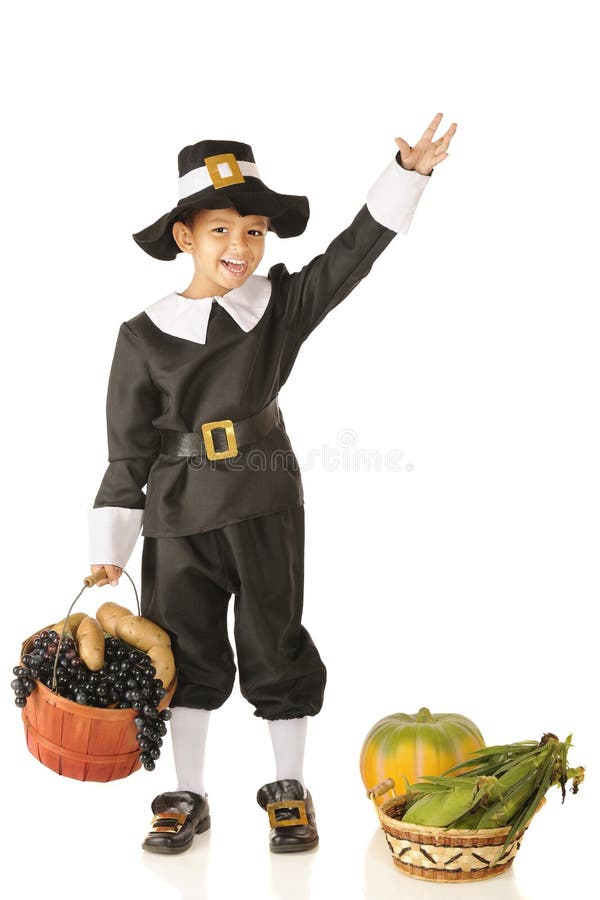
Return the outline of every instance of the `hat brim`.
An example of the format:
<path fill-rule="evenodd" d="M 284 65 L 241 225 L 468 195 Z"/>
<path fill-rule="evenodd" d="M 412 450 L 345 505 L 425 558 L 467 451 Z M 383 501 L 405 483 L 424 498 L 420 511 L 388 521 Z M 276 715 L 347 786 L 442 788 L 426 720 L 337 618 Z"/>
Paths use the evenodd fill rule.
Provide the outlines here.
<path fill-rule="evenodd" d="M 132 235 L 138 246 L 154 258 L 162 260 L 173 260 L 181 251 L 172 234 L 172 225 L 186 211 L 197 209 L 216 209 L 233 207 L 241 215 L 264 215 L 270 218 L 269 229 L 282 238 L 292 237 L 302 234 L 306 227 L 310 212 L 308 198 L 304 196 L 280 194 L 270 190 L 260 180 L 247 178 L 243 184 L 238 185 L 234 184 L 216 191 L 206 189 L 179 201 L 177 206 L 146 228 Z M 256 189 L 248 190 L 249 184 L 256 181 Z"/>

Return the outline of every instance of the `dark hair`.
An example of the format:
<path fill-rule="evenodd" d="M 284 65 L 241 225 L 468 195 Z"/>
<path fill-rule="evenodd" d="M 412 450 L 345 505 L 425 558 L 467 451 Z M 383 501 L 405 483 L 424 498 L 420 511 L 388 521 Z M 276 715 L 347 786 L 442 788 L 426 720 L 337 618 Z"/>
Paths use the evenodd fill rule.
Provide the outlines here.
<path fill-rule="evenodd" d="M 197 214 L 202 211 L 198 208 L 184 210 L 180 213 L 175 221 L 180 221 L 184 223 L 189 229 L 193 231 L 195 221 Z"/>
<path fill-rule="evenodd" d="M 190 208 L 188 209 L 183 209 L 174 221 L 182 221 L 192 232 L 193 230 L 197 214 L 204 210 L 201 208 Z M 267 231 L 270 231 L 270 224 L 271 220 L 270 217 L 266 217 L 268 222 Z"/>

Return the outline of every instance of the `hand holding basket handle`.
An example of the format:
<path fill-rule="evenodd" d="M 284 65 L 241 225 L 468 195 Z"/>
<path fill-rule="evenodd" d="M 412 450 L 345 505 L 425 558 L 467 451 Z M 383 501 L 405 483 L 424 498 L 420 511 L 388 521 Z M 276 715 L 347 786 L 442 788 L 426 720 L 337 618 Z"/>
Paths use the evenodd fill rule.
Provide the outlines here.
<path fill-rule="evenodd" d="M 98 573 L 99 581 L 95 578 L 91 579 L 88 586 L 95 584 L 98 586 L 103 586 L 109 583 L 114 586 L 116 586 L 123 570 L 121 567 L 107 564 L 99 565 L 93 564 L 91 568 L 92 575 Z"/>

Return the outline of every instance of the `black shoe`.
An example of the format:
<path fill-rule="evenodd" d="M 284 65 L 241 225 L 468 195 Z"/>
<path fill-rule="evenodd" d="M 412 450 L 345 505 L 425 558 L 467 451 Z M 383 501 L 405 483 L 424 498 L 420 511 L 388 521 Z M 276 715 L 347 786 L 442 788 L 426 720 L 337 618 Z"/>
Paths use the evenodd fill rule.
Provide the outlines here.
<path fill-rule="evenodd" d="M 262 808 L 267 810 L 271 827 L 269 837 L 270 851 L 275 852 L 292 852 L 313 849 L 319 842 L 313 803 L 310 791 L 304 799 L 302 783 L 295 779 L 283 779 L 265 785 L 258 790 L 257 801 Z"/>
<path fill-rule="evenodd" d="M 167 854 L 183 852 L 191 846 L 195 834 L 202 833 L 210 828 L 209 806 L 207 798 L 193 792 L 183 791 L 162 793 L 154 799 L 151 806 L 154 816 L 151 823 L 152 827 L 141 846 L 145 849 L 154 852 Z"/>

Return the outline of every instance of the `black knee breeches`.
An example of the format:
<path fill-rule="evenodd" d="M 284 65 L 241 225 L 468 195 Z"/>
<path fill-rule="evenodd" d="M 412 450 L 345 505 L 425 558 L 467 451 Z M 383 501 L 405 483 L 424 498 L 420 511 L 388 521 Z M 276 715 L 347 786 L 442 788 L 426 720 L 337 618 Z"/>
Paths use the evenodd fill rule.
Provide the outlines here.
<path fill-rule="evenodd" d="M 210 709 L 220 707 L 232 692 L 237 669 L 227 631 L 227 613 L 230 597 L 234 593 L 234 632 L 241 694 L 256 707 L 254 714 L 266 719 L 293 718 L 316 714 L 321 710 L 327 671 L 307 630 L 301 624 L 304 576 L 304 507 L 300 506 L 194 535 L 172 538 L 143 538 L 141 613 L 162 626 L 170 634 L 178 672 L 178 685 L 171 705 Z"/>

